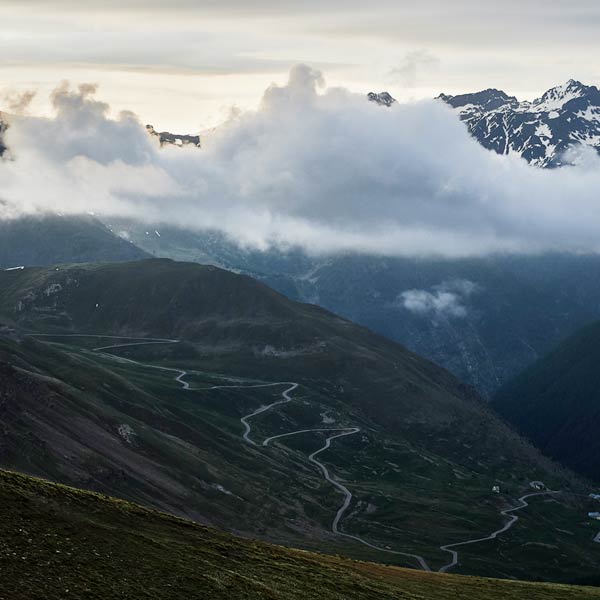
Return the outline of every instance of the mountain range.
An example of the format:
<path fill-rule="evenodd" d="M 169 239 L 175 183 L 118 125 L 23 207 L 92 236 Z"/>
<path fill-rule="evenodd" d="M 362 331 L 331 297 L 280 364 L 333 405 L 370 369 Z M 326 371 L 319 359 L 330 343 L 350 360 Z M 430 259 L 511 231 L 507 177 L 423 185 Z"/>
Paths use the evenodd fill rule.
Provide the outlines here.
<path fill-rule="evenodd" d="M 364 255 L 316 257 L 299 251 L 244 251 L 215 231 L 195 232 L 164 225 L 110 219 L 105 226 L 92 218 L 78 223 L 78 218 L 53 216 L 42 222 L 38 219 L 20 219 L 0 225 L 0 268 L 47 264 L 141 259 L 150 255 L 211 264 L 250 274 L 296 300 L 316 303 L 391 338 L 443 366 L 488 397 L 526 366 L 546 353 L 555 343 L 600 316 L 597 285 L 600 262 L 595 255 L 555 254 L 532 256 L 495 256 L 477 259 L 423 259 L 385 258 Z M 550 167 L 559 165 L 561 152 L 577 140 L 593 146 L 599 108 L 597 88 L 571 81 L 550 90 L 533 102 L 520 102 L 501 91 L 491 90 L 457 96 L 439 96 L 463 116 L 467 125 L 482 144 L 502 153 L 509 147 L 536 165 Z M 160 133 L 148 129 L 167 143 L 197 143 L 196 137 Z M 552 149 L 531 132 L 545 124 L 551 129 Z M 389 93 L 369 94 L 369 100 L 389 107 L 395 102 Z M 439 297 L 451 300 L 448 305 L 439 304 Z"/>
<path fill-rule="evenodd" d="M 115 590 L 106 581 L 132 569 L 127 555 L 141 556 L 149 598 L 177 571 L 176 589 L 203 589 L 217 598 L 244 589 L 247 597 L 298 597 L 281 582 L 305 588 L 304 571 L 323 577 L 322 597 L 345 598 L 353 585 L 364 586 L 364 598 L 377 594 L 435 598 L 437 584 L 458 597 L 577 597 L 571 587 L 503 587 L 490 580 L 431 579 L 436 571 L 477 576 L 594 583 L 599 572 L 596 488 L 599 448 L 594 436 L 598 419 L 595 368 L 600 347 L 599 326 L 589 327 L 547 353 L 579 328 L 600 318 L 600 258 L 592 254 L 497 255 L 472 259 L 394 258 L 358 254 L 314 256 L 297 249 L 256 251 L 241 248 L 220 233 L 93 216 L 43 215 L 0 222 L 0 467 L 28 474 L 0 473 L 0 561 L 10 567 L 9 581 L 18 597 L 54 597 L 57 585 L 94 587 L 98 581 L 116 597 L 138 578 Z M 519 153 L 535 167 L 561 167 L 563 153 L 576 138 L 597 151 L 591 128 L 595 120 L 598 90 L 571 81 L 526 104 L 495 90 L 441 99 L 450 105 L 484 146 L 499 153 Z M 264 542 L 411 568 L 413 573 L 267 546 Z M 164 144 L 200 146 L 200 138 L 157 132 L 147 127 Z M 51 565 L 56 576 L 21 578 L 15 558 L 28 562 L 28 574 Z M 385 92 L 368 97 L 388 109 L 396 101 Z M 194 567 L 210 574 L 210 582 L 197 583 Z M 225 576 L 214 569 L 224 558 L 231 567 Z M 40 481 L 36 476 L 89 491 L 84 492 Z M 270 572 L 257 583 L 252 566 Z M 533 136 L 523 118 L 538 120 Z M 168 554 L 172 563 L 157 561 L 158 554 Z M 341 585 L 331 589 L 332 569 Z"/>
<path fill-rule="evenodd" d="M 299 251 L 281 253 L 275 250 L 260 252 L 242 250 L 217 232 L 193 232 L 160 224 L 144 225 L 129 221 L 111 221 L 108 227 L 92 217 L 55 216 L 16 219 L 0 223 L 0 268 L 108 261 L 122 261 L 158 256 L 213 265 L 249 274 L 294 299 L 319 304 L 399 342 L 450 370 L 487 396 L 559 340 L 596 315 L 594 279 L 576 276 L 584 268 L 594 270 L 595 258 L 589 257 L 586 265 L 582 257 L 511 259 L 488 259 L 461 261 L 390 259 L 361 256 L 329 257 L 311 257 Z M 434 297 L 439 286 L 455 285 L 472 286 L 467 298 L 458 290 L 450 292 L 455 300 L 454 311 L 407 309 L 401 295 L 411 291 Z M 511 292 L 530 299 L 521 314 L 513 310 L 513 318 L 499 329 L 496 325 Z M 565 277 L 582 291 L 549 305 L 545 301 L 546 294 L 563 296 Z M 527 280 L 534 273 L 547 278 L 543 293 L 536 293 Z"/>
<path fill-rule="evenodd" d="M 561 580 L 576 580 L 600 569 L 593 550 L 594 527 L 584 516 L 596 505 L 587 495 L 593 488 L 543 456 L 505 425 L 473 390 L 442 369 L 393 342 L 313 305 L 295 303 L 251 278 L 212 267 L 161 260 L 36 268 L 0 272 L 0 318 L 5 325 L 0 337 L 1 398 L 0 466 L 113 495 L 234 532 L 273 542 L 416 568 L 505 577 L 556 579 L 556 560 L 561 560 Z M 517 505 L 517 499 L 532 493 L 543 497 L 531 499 L 532 507 L 507 534 L 480 544 L 463 543 L 489 535 L 503 525 L 502 511 Z M 551 503 L 530 483 L 537 481 L 554 491 Z M 456 558 L 444 545 L 458 544 Z"/>
<path fill-rule="evenodd" d="M 500 90 L 493 89 L 453 96 L 442 94 L 438 97 L 454 109 L 473 135 L 483 146 L 500 154 L 517 154 L 535 166 L 553 168 L 569 162 L 564 154 L 570 147 L 582 145 L 600 153 L 600 92 L 596 86 L 588 86 L 571 79 L 564 84 L 551 88 L 540 97 L 532 101 L 520 101 Z"/>
<path fill-rule="evenodd" d="M 440 94 L 438 98 L 454 109 L 458 116 L 466 125 L 470 133 L 482 146 L 499 154 L 516 154 L 534 166 L 546 168 L 555 168 L 569 163 L 571 159 L 565 154 L 569 149 L 585 147 L 600 153 L 600 92 L 596 86 L 588 86 L 572 79 L 563 84 L 549 89 L 540 97 L 532 101 L 521 101 L 501 90 L 491 88 L 478 92 L 455 95 Z M 372 102 L 389 107 L 396 101 L 388 92 L 377 93 L 370 92 L 367 97 Z"/>
<path fill-rule="evenodd" d="M 392 339 L 449 370 L 488 398 L 503 384 L 548 351 L 562 339 L 586 324 L 600 318 L 600 257 L 593 254 L 500 255 L 465 259 L 382 257 L 356 254 L 323 256 L 310 255 L 300 250 L 282 251 L 275 249 L 260 251 L 242 249 L 218 232 L 186 230 L 162 224 L 145 225 L 125 220 L 110 220 L 110 227 L 151 255 L 215 265 L 254 277 L 293 299 L 317 304 Z"/>
<path fill-rule="evenodd" d="M 572 147 L 584 146 L 600 152 L 600 89 L 572 79 L 565 83 L 551 88 L 534 101 L 521 101 L 501 90 L 492 88 L 476 92 L 456 95 L 440 94 L 437 98 L 452 107 L 471 133 L 483 146 L 500 154 L 515 154 L 522 157 L 534 166 L 552 168 L 558 167 L 570 162 L 564 153 Z M 151 124 L 145 127 L 149 134 L 158 138 L 161 145 L 192 146 L 201 147 L 201 135 L 176 134 L 165 131 L 159 133 Z M 396 101 L 388 92 L 368 92 L 367 100 L 386 107 L 392 106 Z M 6 149 L 1 138 L 8 125 L 8 118 L 0 113 L 0 157 Z"/>
<path fill-rule="evenodd" d="M 312 257 L 298 250 L 283 252 L 277 250 L 255 251 L 241 249 L 218 232 L 195 232 L 160 224 L 144 224 L 122 220 L 111 220 L 105 225 L 93 217 L 55 217 L 25 218 L 0 223 L 0 268 L 85 262 L 126 261 L 156 256 L 213 265 L 250 275 L 293 299 L 317 304 L 399 342 L 415 352 L 446 368 L 488 398 L 499 388 L 577 329 L 600 318 L 600 259 L 596 255 L 552 254 L 533 256 L 508 255 L 466 259 L 388 258 L 357 255 Z"/>

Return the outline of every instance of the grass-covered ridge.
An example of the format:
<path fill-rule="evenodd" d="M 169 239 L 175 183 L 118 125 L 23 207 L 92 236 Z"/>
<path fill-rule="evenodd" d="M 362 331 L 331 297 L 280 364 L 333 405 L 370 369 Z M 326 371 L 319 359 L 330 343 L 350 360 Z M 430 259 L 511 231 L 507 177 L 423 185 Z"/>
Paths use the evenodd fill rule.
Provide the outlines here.
<path fill-rule="evenodd" d="M 261 600 L 360 599 L 444 600 L 451 598 L 459 600 L 502 600 L 527 598 L 531 600 L 582 600 L 600 598 L 600 589 L 525 583 L 463 576 L 437 575 L 303 552 L 243 539 L 125 502 L 0 470 L 0 568 L 2 575 L 0 598 L 25 600 L 41 598 L 48 600 L 68 598 L 134 599 L 244 599 Z"/>

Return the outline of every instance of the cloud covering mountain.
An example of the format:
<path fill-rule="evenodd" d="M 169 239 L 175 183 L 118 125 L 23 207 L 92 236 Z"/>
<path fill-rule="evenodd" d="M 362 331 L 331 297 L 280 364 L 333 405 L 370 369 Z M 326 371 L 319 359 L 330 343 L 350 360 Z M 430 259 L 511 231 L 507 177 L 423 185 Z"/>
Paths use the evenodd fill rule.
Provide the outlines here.
<path fill-rule="evenodd" d="M 299 246 L 316 253 L 350 251 L 392 255 L 471 256 L 501 251 L 536 252 L 548 250 L 597 251 L 600 237 L 600 204 L 597 197 L 600 181 L 600 159 L 589 151 L 573 151 L 568 159 L 572 164 L 550 172 L 536 169 L 517 156 L 500 156 L 479 146 L 449 107 L 438 101 L 424 101 L 381 107 L 341 88 L 325 89 L 322 74 L 300 64 L 291 70 L 288 85 L 267 88 L 259 110 L 235 115 L 202 143 L 204 148 L 161 148 L 132 112 L 111 117 L 109 105 L 97 100 L 95 86 L 83 85 L 74 91 L 65 84 L 53 92 L 54 118 L 14 116 L 3 139 L 9 150 L 0 165 L 0 215 L 4 218 L 40 212 L 86 213 L 129 217 L 199 229 L 218 229 L 242 244 L 260 248 Z"/>

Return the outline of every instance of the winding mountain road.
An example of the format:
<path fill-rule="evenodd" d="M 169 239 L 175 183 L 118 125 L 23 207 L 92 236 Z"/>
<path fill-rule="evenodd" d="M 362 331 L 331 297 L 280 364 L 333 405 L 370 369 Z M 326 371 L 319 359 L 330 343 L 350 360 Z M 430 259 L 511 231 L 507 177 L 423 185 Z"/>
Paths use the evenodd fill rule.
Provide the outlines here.
<path fill-rule="evenodd" d="M 508 516 L 509 520 L 499 529 L 484 537 L 472 539 L 461 542 L 439 546 L 440 550 L 448 552 L 452 555 L 452 561 L 442 567 L 437 571 L 444 573 L 458 564 L 458 552 L 451 549 L 461 546 L 474 544 L 495 539 L 501 534 L 507 531 L 519 520 L 519 516 L 510 513 L 520 510 L 530 505 L 525 500 L 532 497 L 556 494 L 562 493 L 559 491 L 547 491 L 543 492 L 530 493 L 518 498 L 519 505 L 500 511 L 501 516 Z"/>
<path fill-rule="evenodd" d="M 387 553 L 414 559 L 423 570 L 432 571 L 423 556 L 393 550 L 372 544 L 359 536 L 348 534 L 340 530 L 340 522 L 352 503 L 353 495 L 347 487 L 332 477 L 327 467 L 315 457 L 330 448 L 332 440 L 358 433 L 361 429 L 357 427 L 350 428 L 323 428 L 305 429 L 277 435 L 267 438 L 262 442 L 262 446 L 266 447 L 274 440 L 305 433 L 326 432 L 340 432 L 327 437 L 324 445 L 308 456 L 308 460 L 320 470 L 326 480 L 345 496 L 343 502 L 337 511 L 331 526 L 332 532 L 336 535 L 351 539 L 375 550 Z M 282 399 L 260 407 L 239 419 L 244 426 L 243 439 L 247 442 L 256 446 L 256 442 L 250 438 L 252 428 L 249 420 L 276 407 L 290 402 L 294 399 L 289 395 L 300 385 L 295 382 L 277 382 L 261 384 L 218 385 L 200 388 L 191 388 L 188 382 L 183 379 L 188 375 L 187 371 L 178 369 L 147 364 L 106 353 L 106 350 L 146 345 L 179 343 L 179 340 L 155 339 L 141 339 L 133 342 L 96 347 L 93 351 L 98 352 L 145 367 L 153 368 L 177 373 L 175 379 L 185 390 L 192 391 L 223 389 L 241 389 L 271 387 L 283 385 L 289 386 L 282 393 Z M 114 339 L 128 339 L 132 340 L 137 338 L 110 338 Z"/>
<path fill-rule="evenodd" d="M 340 522 L 352 501 L 353 495 L 347 487 L 332 477 L 327 467 L 321 462 L 316 459 L 316 456 L 330 448 L 332 440 L 343 437 L 353 435 L 360 432 L 360 428 L 354 427 L 352 428 L 321 428 L 300 430 L 269 437 L 263 441 L 263 446 L 266 446 L 273 440 L 305 433 L 324 432 L 341 432 L 328 437 L 324 445 L 313 453 L 309 455 L 308 460 L 317 466 L 322 473 L 325 479 L 344 495 L 344 499 L 343 503 L 338 510 L 332 523 L 331 529 L 334 534 L 356 541 L 368 547 L 379 551 L 414 559 L 424 571 L 431 571 L 431 569 L 423 557 L 418 555 L 392 550 L 388 548 L 377 546 L 358 536 L 345 533 L 339 529 Z"/>
<path fill-rule="evenodd" d="M 278 406 L 291 402 L 293 398 L 289 395 L 300 386 L 295 382 L 276 382 L 256 384 L 231 384 L 192 388 L 185 378 L 190 372 L 180 369 L 148 364 L 105 352 L 113 349 L 147 345 L 180 343 L 180 340 L 153 338 L 136 338 L 124 336 L 114 336 L 87 334 L 28 334 L 32 337 L 61 337 L 98 338 L 130 341 L 126 343 L 108 345 L 95 348 L 91 351 L 103 354 L 111 358 L 149 368 L 175 373 L 174 379 L 185 391 L 203 391 L 221 389 L 243 389 L 287 386 L 281 394 L 282 399 L 260 407 L 239 419 L 245 429 L 242 435 L 243 440 L 254 446 L 259 446 L 250 436 L 252 429 L 249 420 Z M 430 572 L 432 570 L 425 559 L 419 555 L 393 550 L 372 544 L 359 536 L 345 533 L 340 530 L 340 522 L 349 508 L 354 496 L 347 487 L 332 476 L 326 466 L 315 457 L 329 449 L 333 440 L 353 435 L 361 431 L 359 427 L 347 428 L 316 428 L 299 430 L 267 437 L 262 443 L 263 448 L 269 446 L 272 441 L 300 434 L 322 432 L 339 432 L 327 437 L 324 445 L 309 455 L 308 460 L 318 468 L 326 481 L 344 495 L 343 503 L 337 511 L 331 526 L 332 533 L 353 540 L 378 551 L 414 559 L 422 570 Z M 559 491 L 545 491 L 526 494 L 518 498 L 519 505 L 500 511 L 500 515 L 510 518 L 502 527 L 487 536 L 439 546 L 440 550 L 451 554 L 452 560 L 438 569 L 439 573 L 445 573 L 459 563 L 459 554 L 454 548 L 492 540 L 511 529 L 519 519 L 518 515 L 511 514 L 528 506 L 527 498 L 563 493 Z M 600 534 L 594 541 L 600 541 Z"/>
<path fill-rule="evenodd" d="M 282 392 L 283 399 L 272 403 L 266 406 L 262 406 L 251 413 L 241 418 L 240 420 L 244 427 L 243 439 L 251 444 L 256 445 L 254 441 L 250 439 L 251 426 L 248 422 L 250 419 L 267 411 L 276 406 L 288 403 L 293 399 L 288 395 L 298 387 L 299 383 L 287 382 L 281 382 L 269 385 L 290 385 L 287 389 Z M 262 387 L 266 387 L 268 384 Z"/>

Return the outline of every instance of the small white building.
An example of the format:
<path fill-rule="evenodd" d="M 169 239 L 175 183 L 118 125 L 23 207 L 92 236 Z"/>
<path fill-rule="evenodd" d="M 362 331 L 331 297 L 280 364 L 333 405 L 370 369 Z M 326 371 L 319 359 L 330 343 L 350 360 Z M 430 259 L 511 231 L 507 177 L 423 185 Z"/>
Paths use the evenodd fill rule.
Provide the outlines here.
<path fill-rule="evenodd" d="M 498 485 L 494 485 L 492 488 L 492 492 L 498 494 L 500 493 L 500 486 Z"/>
<path fill-rule="evenodd" d="M 598 494 L 590 493 L 589 496 L 591 499 L 596 500 L 600 500 L 600 494 Z"/>
<path fill-rule="evenodd" d="M 600 512 L 589 512 L 588 515 L 588 517 L 596 520 L 600 520 Z"/>

